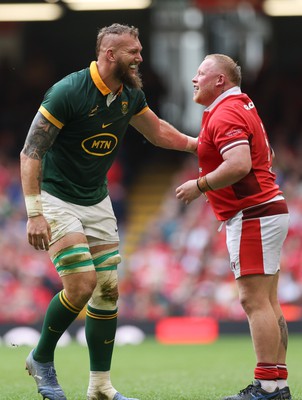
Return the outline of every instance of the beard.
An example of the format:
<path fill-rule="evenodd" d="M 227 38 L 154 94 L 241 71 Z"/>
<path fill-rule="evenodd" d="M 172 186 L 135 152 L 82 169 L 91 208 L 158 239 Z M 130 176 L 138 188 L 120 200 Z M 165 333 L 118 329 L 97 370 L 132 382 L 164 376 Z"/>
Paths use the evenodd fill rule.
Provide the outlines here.
<path fill-rule="evenodd" d="M 130 70 L 129 72 L 129 66 L 127 66 L 120 61 L 117 61 L 115 72 L 114 74 L 116 79 L 120 80 L 123 84 L 133 89 L 141 89 L 143 85 L 142 82 L 141 76 L 138 71 L 137 69 L 134 75 Z"/>

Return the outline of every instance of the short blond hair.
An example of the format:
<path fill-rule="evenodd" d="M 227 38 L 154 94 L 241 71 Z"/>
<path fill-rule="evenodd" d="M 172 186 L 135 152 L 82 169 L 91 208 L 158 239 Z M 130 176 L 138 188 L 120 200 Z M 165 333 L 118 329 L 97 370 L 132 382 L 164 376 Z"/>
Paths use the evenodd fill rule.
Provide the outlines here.
<path fill-rule="evenodd" d="M 216 63 L 222 66 L 223 70 L 227 76 L 229 80 L 237 86 L 241 85 L 242 78 L 241 67 L 230 57 L 226 55 L 222 54 L 210 54 L 205 57 L 205 59 L 214 59 Z"/>

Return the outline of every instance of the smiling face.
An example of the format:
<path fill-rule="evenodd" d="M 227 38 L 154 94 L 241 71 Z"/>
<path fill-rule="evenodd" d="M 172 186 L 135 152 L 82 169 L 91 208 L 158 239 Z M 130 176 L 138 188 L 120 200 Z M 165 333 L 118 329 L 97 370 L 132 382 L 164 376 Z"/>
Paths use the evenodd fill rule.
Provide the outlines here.
<path fill-rule="evenodd" d="M 119 43 L 112 48 L 112 53 L 115 60 L 115 65 L 113 73 L 115 78 L 124 84 L 132 88 L 142 88 L 142 83 L 138 68 L 139 68 L 139 64 L 143 61 L 141 54 L 142 48 L 141 44 L 138 38 L 133 36 L 129 34 L 123 34 L 119 39 Z"/>
<path fill-rule="evenodd" d="M 214 59 L 210 58 L 206 58 L 200 65 L 195 76 L 192 80 L 194 89 L 193 98 L 194 102 L 198 103 L 207 107 L 224 91 L 225 79 L 225 75 L 222 71 L 218 66 Z"/>

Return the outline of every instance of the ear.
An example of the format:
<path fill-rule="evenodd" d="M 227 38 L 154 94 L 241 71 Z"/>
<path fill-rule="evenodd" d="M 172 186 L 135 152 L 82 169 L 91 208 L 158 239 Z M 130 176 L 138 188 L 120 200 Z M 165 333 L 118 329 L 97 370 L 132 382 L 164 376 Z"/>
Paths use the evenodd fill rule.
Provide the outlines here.
<path fill-rule="evenodd" d="M 217 79 L 217 86 L 219 87 L 224 85 L 225 83 L 225 76 L 224 74 L 220 74 Z"/>
<path fill-rule="evenodd" d="M 106 56 L 109 61 L 115 61 L 114 53 L 112 48 L 110 48 L 106 50 Z"/>

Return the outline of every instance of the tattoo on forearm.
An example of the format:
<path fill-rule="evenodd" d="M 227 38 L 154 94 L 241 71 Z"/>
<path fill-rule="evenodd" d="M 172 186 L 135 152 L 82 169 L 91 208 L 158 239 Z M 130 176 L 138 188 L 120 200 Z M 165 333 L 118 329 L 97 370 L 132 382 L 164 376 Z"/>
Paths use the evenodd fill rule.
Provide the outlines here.
<path fill-rule="evenodd" d="M 283 316 L 281 316 L 278 321 L 279 326 L 281 335 L 281 342 L 285 349 L 287 350 L 288 342 L 288 329 L 287 324 Z"/>
<path fill-rule="evenodd" d="M 42 114 L 38 112 L 31 126 L 27 136 L 23 150 L 24 154 L 33 159 L 41 160 L 43 156 L 53 143 L 56 137 L 59 132 L 59 129 L 47 120 Z"/>

